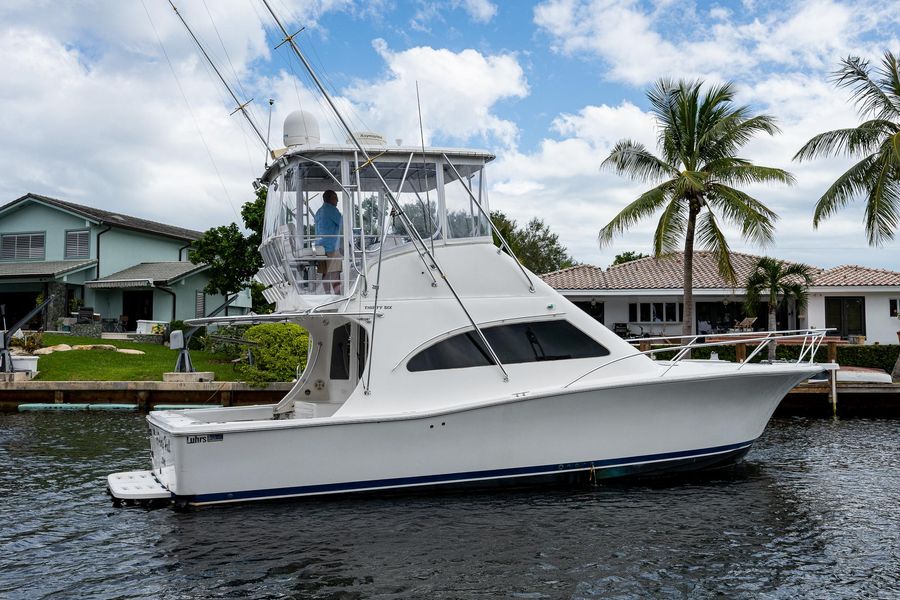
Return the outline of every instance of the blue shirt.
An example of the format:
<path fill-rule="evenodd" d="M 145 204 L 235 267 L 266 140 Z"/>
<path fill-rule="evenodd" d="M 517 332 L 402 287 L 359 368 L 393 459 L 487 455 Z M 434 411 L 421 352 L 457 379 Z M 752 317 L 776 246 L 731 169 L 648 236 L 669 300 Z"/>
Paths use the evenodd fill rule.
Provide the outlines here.
<path fill-rule="evenodd" d="M 333 253 L 338 249 L 339 245 L 342 223 L 342 216 L 337 207 L 326 202 L 319 208 L 315 214 L 315 219 L 316 235 L 329 236 L 317 239 L 317 245 L 323 246 L 327 253 Z"/>

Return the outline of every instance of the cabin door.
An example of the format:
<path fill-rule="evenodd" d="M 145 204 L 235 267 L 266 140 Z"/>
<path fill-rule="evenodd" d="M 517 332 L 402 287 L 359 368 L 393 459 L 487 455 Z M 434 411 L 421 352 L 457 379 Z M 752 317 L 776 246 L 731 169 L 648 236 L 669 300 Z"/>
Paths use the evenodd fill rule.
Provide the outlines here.
<path fill-rule="evenodd" d="M 332 389 L 339 388 L 344 390 L 348 394 L 354 389 L 362 376 L 366 363 L 367 339 L 366 330 L 356 323 L 348 323 L 334 329 L 332 333 L 329 377 L 332 381 Z"/>

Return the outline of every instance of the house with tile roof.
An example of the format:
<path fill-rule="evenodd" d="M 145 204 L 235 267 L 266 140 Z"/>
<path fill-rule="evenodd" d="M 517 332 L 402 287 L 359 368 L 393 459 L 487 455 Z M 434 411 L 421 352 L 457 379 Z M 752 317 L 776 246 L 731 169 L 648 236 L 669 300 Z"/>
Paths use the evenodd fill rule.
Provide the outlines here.
<path fill-rule="evenodd" d="M 604 269 L 591 265 L 580 265 L 542 275 L 543 280 L 611 329 L 626 330 L 632 335 L 680 335 L 682 328 L 682 301 L 683 253 L 675 253 L 662 259 L 644 258 Z M 807 306 L 801 311 L 791 302 L 777 310 L 778 328 L 832 327 L 841 337 L 864 336 L 867 343 L 897 344 L 900 327 L 900 272 L 849 265 L 826 269 L 816 268 Z M 747 317 L 756 317 L 755 330 L 766 329 L 768 306 L 763 301 L 755 315 L 747 315 L 744 304 L 746 298 L 742 287 L 733 288 L 719 274 L 714 255 L 700 251 L 694 255 L 694 299 L 695 329 L 698 333 L 709 334 L 725 332 Z M 739 283 L 747 280 L 759 256 L 733 252 L 732 259 Z"/>
<path fill-rule="evenodd" d="M 55 299 L 48 309 L 43 327 L 53 329 L 60 318 L 69 316 L 75 306 L 92 307 L 109 329 L 122 323 L 125 330 L 135 330 L 139 320 L 166 321 L 203 316 L 225 300 L 220 296 L 209 296 L 203 291 L 209 280 L 206 265 L 195 265 L 188 260 L 188 247 L 201 236 L 201 232 L 30 193 L 0 207 L 0 304 L 4 304 L 7 324 L 12 324 L 34 307 L 39 296 L 54 295 Z M 242 314 L 250 309 L 249 293 L 243 292 L 229 308 L 230 314 Z"/>

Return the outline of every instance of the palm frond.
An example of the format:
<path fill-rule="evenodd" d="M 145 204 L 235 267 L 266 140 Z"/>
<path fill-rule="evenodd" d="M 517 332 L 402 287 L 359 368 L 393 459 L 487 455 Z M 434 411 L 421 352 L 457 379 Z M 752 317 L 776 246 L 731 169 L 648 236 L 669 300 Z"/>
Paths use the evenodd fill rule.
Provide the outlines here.
<path fill-rule="evenodd" d="M 792 174 L 786 171 L 776 168 L 747 164 L 713 169 L 715 165 L 707 166 L 714 180 L 729 185 L 744 185 L 758 183 L 780 183 L 792 185 L 796 182 Z"/>
<path fill-rule="evenodd" d="M 882 60 L 882 67 L 878 69 L 879 73 L 882 77 L 881 84 L 887 91 L 887 95 L 891 96 L 894 105 L 900 108 L 900 65 L 897 57 L 887 50 Z"/>
<path fill-rule="evenodd" d="M 668 180 L 646 192 L 624 208 L 605 226 L 601 229 L 598 235 L 598 241 L 601 247 L 610 244 L 615 236 L 622 233 L 630 227 L 653 214 L 662 207 L 669 197 L 672 188 L 675 180 Z"/>
<path fill-rule="evenodd" d="M 686 212 L 687 204 L 681 197 L 675 196 L 669 202 L 663 212 L 657 225 L 653 240 L 654 256 L 660 256 L 675 251 L 687 224 Z"/>
<path fill-rule="evenodd" d="M 619 174 L 629 176 L 632 180 L 653 181 L 677 174 L 677 170 L 654 155 L 641 143 L 631 140 L 620 140 L 613 148 L 610 154 L 601 164 L 601 169 L 605 168 L 612 169 Z"/>
<path fill-rule="evenodd" d="M 851 92 L 851 98 L 856 104 L 859 112 L 864 115 L 871 114 L 880 119 L 892 119 L 900 117 L 900 109 L 878 84 L 869 75 L 869 61 L 853 56 L 849 56 L 842 60 L 842 66 L 832 77 L 833 82 L 840 87 L 850 88 Z"/>
<path fill-rule="evenodd" d="M 724 234 L 719 226 L 713 213 L 707 210 L 697 219 L 697 239 L 703 248 L 712 252 L 716 259 L 719 273 L 730 285 L 735 286 L 737 282 L 736 274 L 730 256 L 730 249 Z"/>
<path fill-rule="evenodd" d="M 850 202 L 853 198 L 865 195 L 872 179 L 871 171 L 877 160 L 877 155 L 871 155 L 864 158 L 851 167 L 835 181 L 817 202 L 814 210 L 813 221 L 814 228 L 817 228 L 820 223 Z"/>
<path fill-rule="evenodd" d="M 873 246 L 880 246 L 886 241 L 892 240 L 900 218 L 900 182 L 890 177 L 892 170 L 892 148 L 887 148 L 878 155 L 878 174 L 874 183 L 869 190 L 864 216 L 865 225 L 869 244 Z"/>
<path fill-rule="evenodd" d="M 707 162 L 723 157 L 731 156 L 750 141 L 756 134 L 763 133 L 771 135 L 780 132 L 773 117 L 769 115 L 758 115 L 745 119 L 746 107 L 744 107 L 740 113 L 724 119 L 720 123 L 705 141 L 702 159 Z"/>
<path fill-rule="evenodd" d="M 773 241 L 774 237 L 775 223 L 778 219 L 778 215 L 758 200 L 746 193 L 724 184 L 710 184 L 707 200 L 710 207 L 720 210 L 724 218 L 729 222 L 740 227 L 744 239 L 763 246 Z"/>
<path fill-rule="evenodd" d="M 801 161 L 818 157 L 836 156 L 842 154 L 847 154 L 851 156 L 874 152 L 882 142 L 884 137 L 900 131 L 900 126 L 890 121 L 879 119 L 873 119 L 865 122 L 854 128 L 849 128 L 830 131 L 819 134 L 810 139 L 794 156 L 792 160 Z"/>

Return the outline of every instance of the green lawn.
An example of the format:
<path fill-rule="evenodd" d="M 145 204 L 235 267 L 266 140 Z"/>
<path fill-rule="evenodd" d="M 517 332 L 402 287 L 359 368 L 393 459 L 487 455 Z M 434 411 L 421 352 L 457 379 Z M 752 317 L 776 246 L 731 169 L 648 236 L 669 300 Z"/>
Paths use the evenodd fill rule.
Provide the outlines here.
<path fill-rule="evenodd" d="M 74 345 L 83 344 L 110 344 L 117 347 L 141 350 L 145 355 L 132 355 L 100 350 L 58 352 L 40 357 L 38 365 L 39 374 L 35 379 L 46 381 L 162 381 L 162 373 L 173 371 L 178 352 L 156 344 L 141 344 L 120 340 L 110 340 L 54 334 L 44 334 L 43 346 L 62 344 Z M 214 371 L 216 381 L 234 381 L 240 379 L 226 356 L 199 351 L 190 352 L 195 371 Z"/>

